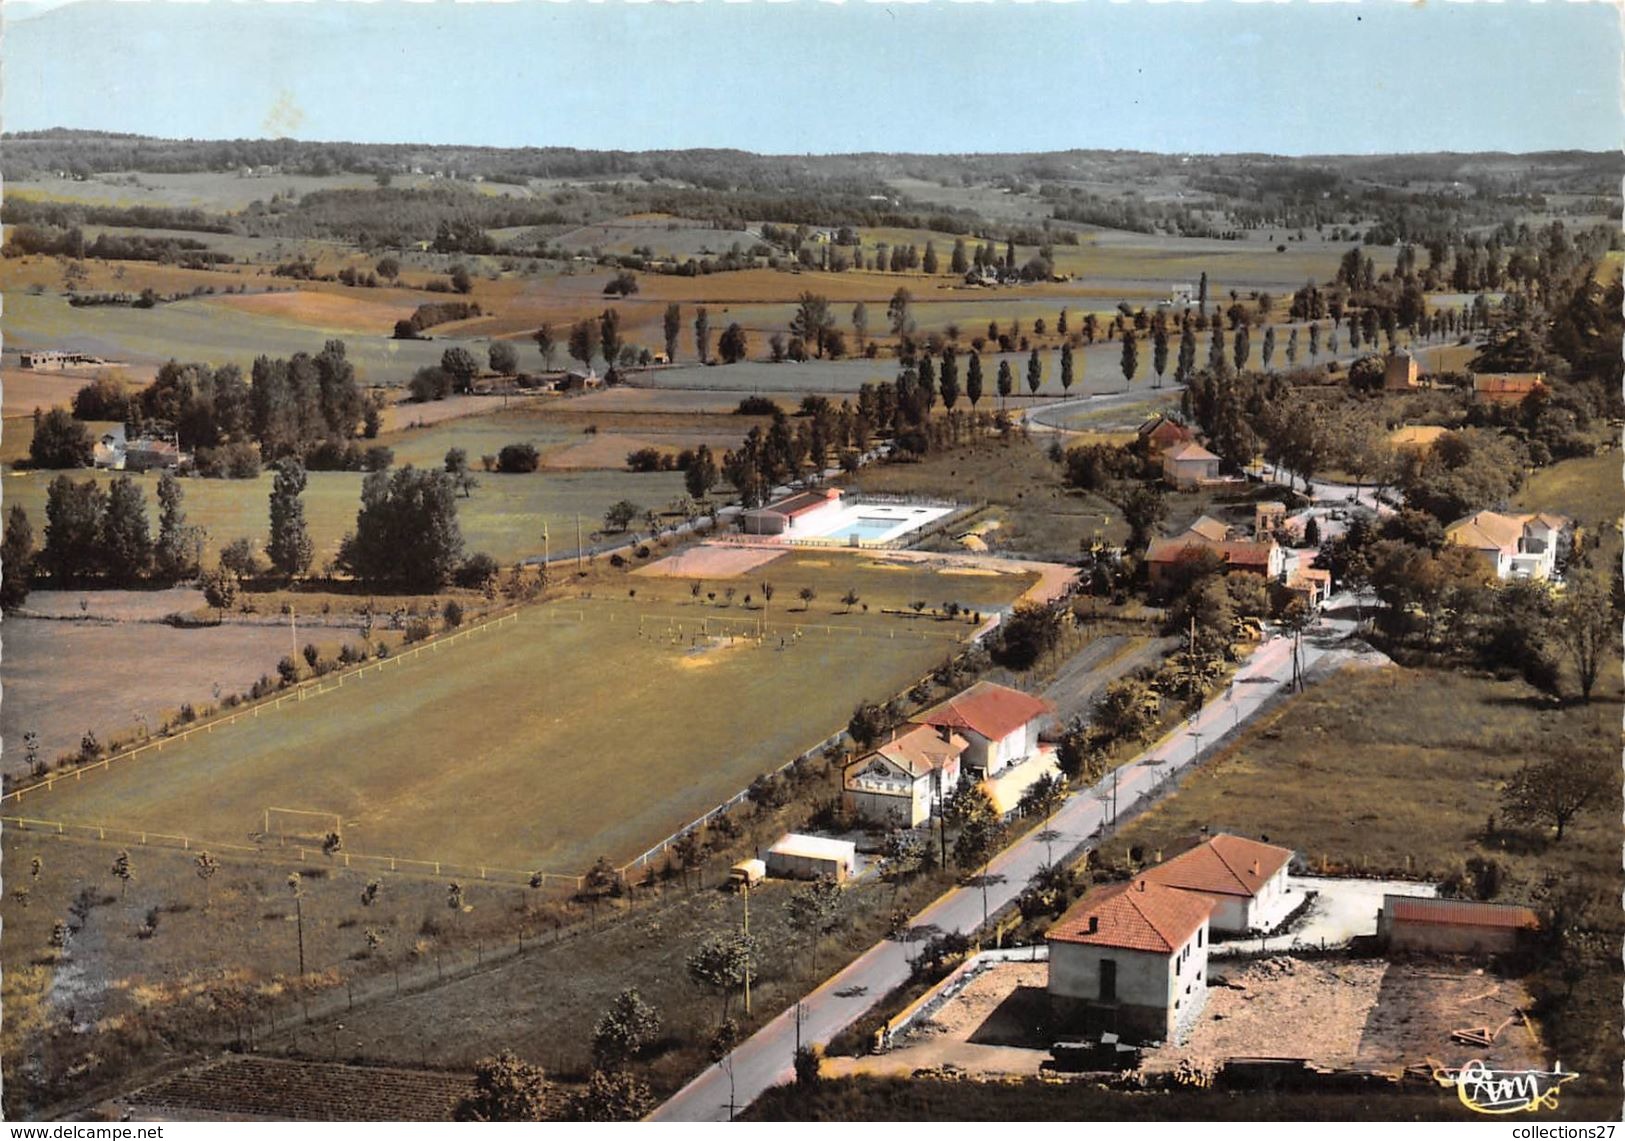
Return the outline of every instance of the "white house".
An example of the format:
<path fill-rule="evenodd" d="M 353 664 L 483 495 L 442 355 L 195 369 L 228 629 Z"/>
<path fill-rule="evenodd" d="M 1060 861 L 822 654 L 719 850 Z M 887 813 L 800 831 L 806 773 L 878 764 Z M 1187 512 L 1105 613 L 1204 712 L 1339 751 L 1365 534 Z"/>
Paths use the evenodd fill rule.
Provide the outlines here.
<path fill-rule="evenodd" d="M 894 826 L 916 827 L 936 814 L 945 796 L 958 786 L 961 758 L 969 746 L 966 739 L 950 728 L 921 725 L 911 727 L 848 764 L 842 778 L 847 807 L 864 818 Z"/>
<path fill-rule="evenodd" d="M 1479 552 L 1489 564 L 1499 579 L 1550 578 L 1555 571 L 1557 560 L 1568 542 L 1572 521 L 1565 517 L 1547 513 L 1514 515 L 1484 510 L 1452 523 L 1445 531 L 1446 540 Z"/>
<path fill-rule="evenodd" d="M 961 763 L 981 777 L 990 776 L 1037 753 L 1040 722 L 1054 710 L 1047 702 L 1014 689 L 983 681 L 911 718 L 915 723 L 958 732 L 969 743 Z"/>
<path fill-rule="evenodd" d="M 1287 917 L 1297 899 L 1289 894 L 1287 883 L 1288 870 L 1294 851 L 1223 832 L 1142 873 L 1142 878 L 1151 883 L 1201 896 L 1213 905 L 1210 922 L 1213 931 L 1242 934 L 1254 931 L 1271 931 Z"/>
<path fill-rule="evenodd" d="M 1146 1043 L 1181 1039 L 1206 1003 L 1210 902 L 1202 896 L 1152 883 L 1143 877 L 1088 892 L 1045 934 L 1049 952 L 1048 994 L 1057 1025 L 1073 1033 L 1115 1032 L 1125 1040 Z"/>
<path fill-rule="evenodd" d="M 123 470 L 126 465 L 126 453 L 127 443 L 124 425 L 120 424 L 112 426 L 98 438 L 93 447 L 93 468 L 104 470 Z"/>
<path fill-rule="evenodd" d="M 743 528 L 747 533 L 775 535 L 793 532 L 816 535 L 830 528 L 842 510 L 842 489 L 832 487 L 802 492 L 784 498 L 767 506 L 744 512 L 741 517 Z"/>
<path fill-rule="evenodd" d="M 1191 439 L 1162 452 L 1164 480 L 1173 487 L 1184 489 L 1194 488 L 1203 482 L 1218 479 L 1220 458 Z"/>

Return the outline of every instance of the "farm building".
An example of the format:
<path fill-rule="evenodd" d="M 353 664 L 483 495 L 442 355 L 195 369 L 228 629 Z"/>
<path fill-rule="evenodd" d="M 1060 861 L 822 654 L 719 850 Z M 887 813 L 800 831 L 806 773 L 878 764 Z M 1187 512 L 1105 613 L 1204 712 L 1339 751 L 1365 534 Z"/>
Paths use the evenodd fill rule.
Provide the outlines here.
<path fill-rule="evenodd" d="M 828 875 L 842 883 L 856 871 L 856 846 L 851 842 L 788 832 L 772 845 L 766 856 L 767 873 L 775 877 L 789 879 L 817 879 Z"/>
<path fill-rule="evenodd" d="M 1480 402 L 1504 404 L 1518 404 L 1533 392 L 1546 390 L 1544 373 L 1473 374 L 1472 380 L 1474 399 Z"/>
<path fill-rule="evenodd" d="M 1164 480 L 1173 487 L 1184 489 L 1195 488 L 1204 482 L 1218 479 L 1220 459 L 1192 439 L 1167 449 L 1162 455 Z"/>
<path fill-rule="evenodd" d="M 920 725 L 892 735 L 892 739 L 850 762 L 843 773 L 843 788 L 847 807 L 866 819 L 896 826 L 916 827 L 937 813 L 945 796 L 958 785 L 961 758 L 968 748 L 968 741 L 950 728 Z"/>
<path fill-rule="evenodd" d="M 1293 855 L 1292 850 L 1226 833 L 1220 833 L 1141 873 L 1147 882 L 1199 895 L 1213 905 L 1209 926 L 1216 932 L 1243 934 L 1252 931 L 1270 931 L 1290 913 L 1293 898 L 1287 888 L 1287 872 Z"/>
<path fill-rule="evenodd" d="M 1384 390 L 1391 392 L 1409 391 L 1420 386 L 1420 367 L 1417 358 L 1407 351 L 1399 350 L 1386 355 L 1384 366 Z"/>
<path fill-rule="evenodd" d="M 955 731 L 968 742 L 961 763 L 980 777 L 991 776 L 1036 754 L 1040 721 L 1054 711 L 1047 702 L 1014 689 L 983 681 L 911 718 L 915 723 Z"/>
<path fill-rule="evenodd" d="M 1057 1025 L 1072 1033 L 1112 1032 L 1131 1042 L 1146 1043 L 1180 1039 L 1206 1004 L 1210 901 L 1198 894 L 1170 888 L 1139 878 L 1088 892 L 1045 935 L 1049 953 L 1048 996 Z"/>
<path fill-rule="evenodd" d="M 558 391 L 583 391 L 597 389 L 603 386 L 604 382 L 593 369 L 583 370 L 571 370 L 567 372 L 558 380 L 557 387 Z"/>
<path fill-rule="evenodd" d="M 1531 909 L 1519 906 L 1385 894 L 1378 918 L 1378 938 L 1388 950 L 1448 954 L 1500 954 L 1514 952 L 1529 933 L 1539 929 L 1539 920 Z"/>
<path fill-rule="evenodd" d="M 124 455 L 124 468 L 131 471 L 172 470 L 180 466 L 188 458 L 173 441 L 147 437 L 142 437 L 128 443 Z"/>
<path fill-rule="evenodd" d="M 744 512 L 741 517 L 743 529 L 750 534 L 777 535 L 796 530 L 814 534 L 820 533 L 821 525 L 829 525 L 840 512 L 842 491 L 838 488 L 826 488 L 791 495 L 767 506 Z"/>
<path fill-rule="evenodd" d="M 1200 531 L 1193 529 L 1173 537 L 1153 539 L 1148 545 L 1145 556 L 1150 584 L 1159 586 L 1181 562 L 1198 558 L 1203 551 L 1210 552 L 1222 561 L 1226 571 L 1243 571 L 1262 575 L 1271 580 L 1279 580 L 1285 570 L 1285 553 L 1273 539 L 1263 541 L 1228 539 L 1215 540 Z"/>

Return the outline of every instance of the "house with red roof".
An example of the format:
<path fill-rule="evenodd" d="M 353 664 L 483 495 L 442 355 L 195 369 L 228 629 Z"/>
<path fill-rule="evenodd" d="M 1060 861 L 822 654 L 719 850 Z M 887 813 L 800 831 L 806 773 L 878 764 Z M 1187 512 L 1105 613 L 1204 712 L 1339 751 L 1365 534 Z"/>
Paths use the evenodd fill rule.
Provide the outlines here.
<path fill-rule="evenodd" d="M 847 808 L 866 819 L 896 827 L 916 827 L 938 813 L 944 800 L 959 785 L 961 760 L 970 745 L 965 738 L 948 726 L 915 725 L 892 733 L 891 739 L 848 763 L 843 774 L 843 798 Z"/>
<path fill-rule="evenodd" d="M 1515 952 L 1539 927 L 1539 919 L 1529 907 L 1469 901 L 1385 894 L 1378 916 L 1378 937 L 1388 950 L 1442 954 L 1501 954 Z"/>
<path fill-rule="evenodd" d="M 1137 437 L 1146 455 L 1152 458 L 1160 458 L 1167 449 L 1192 440 L 1193 434 L 1189 428 L 1163 414 L 1158 414 L 1141 424 L 1137 431 Z"/>
<path fill-rule="evenodd" d="M 1045 935 L 1049 953 L 1048 996 L 1057 1025 L 1073 1033 L 1092 1034 L 1109 1031 L 1130 1042 L 1180 1041 L 1206 1003 L 1211 900 L 1200 894 L 1167 887 L 1142 877 L 1092 890 L 1069 909 Z"/>
<path fill-rule="evenodd" d="M 968 742 L 961 763 L 979 777 L 989 777 L 1038 753 L 1038 734 L 1041 722 L 1055 711 L 1049 703 L 1015 689 L 984 681 L 914 716 L 913 723 L 954 731 Z"/>
<path fill-rule="evenodd" d="M 817 535 L 827 528 L 841 512 L 842 489 L 832 487 L 795 493 L 766 506 L 741 513 L 741 521 L 744 531 L 751 534 L 776 535 L 795 532 Z"/>
<path fill-rule="evenodd" d="M 1214 932 L 1237 934 L 1271 931 L 1287 918 L 1299 897 L 1290 893 L 1287 883 L 1288 870 L 1294 853 L 1289 849 L 1221 832 L 1142 873 L 1142 878 L 1151 883 L 1200 896 L 1212 905 L 1210 925 Z"/>
<path fill-rule="evenodd" d="M 1144 559 L 1150 584 L 1154 587 L 1164 582 L 1179 563 L 1202 557 L 1202 552 L 1210 552 L 1222 562 L 1226 571 L 1244 571 L 1261 575 L 1271 580 L 1280 580 L 1285 570 L 1285 551 L 1272 539 L 1256 540 L 1221 538 L 1216 540 L 1199 528 L 1204 521 L 1199 519 L 1197 525 L 1176 536 L 1154 539 L 1148 544 Z"/>
<path fill-rule="evenodd" d="M 1478 551 L 1500 579 L 1548 579 L 1555 573 L 1557 563 L 1572 542 L 1572 520 L 1551 513 L 1507 514 L 1489 510 L 1482 510 L 1454 522 L 1445 529 L 1446 541 Z"/>

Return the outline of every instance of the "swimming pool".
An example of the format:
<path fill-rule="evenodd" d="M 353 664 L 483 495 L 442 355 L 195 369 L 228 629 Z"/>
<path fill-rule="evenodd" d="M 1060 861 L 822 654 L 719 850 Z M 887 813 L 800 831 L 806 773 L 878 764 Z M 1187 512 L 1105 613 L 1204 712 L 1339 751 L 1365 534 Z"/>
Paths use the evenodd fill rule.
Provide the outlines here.
<path fill-rule="evenodd" d="M 842 510 L 815 533 L 804 533 L 797 538 L 830 541 L 853 545 L 864 545 L 890 542 L 952 512 L 954 508 L 946 506 L 860 502 L 844 504 Z"/>

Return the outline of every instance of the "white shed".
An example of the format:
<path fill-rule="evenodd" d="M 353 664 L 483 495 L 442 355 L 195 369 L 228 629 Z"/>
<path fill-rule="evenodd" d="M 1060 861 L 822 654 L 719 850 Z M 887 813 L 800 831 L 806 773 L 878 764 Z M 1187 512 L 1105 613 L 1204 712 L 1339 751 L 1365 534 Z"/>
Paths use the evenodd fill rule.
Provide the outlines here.
<path fill-rule="evenodd" d="M 856 872 L 856 850 L 853 842 L 788 832 L 769 849 L 766 859 L 768 874 L 779 878 L 800 879 L 817 879 L 827 875 L 842 882 Z"/>

